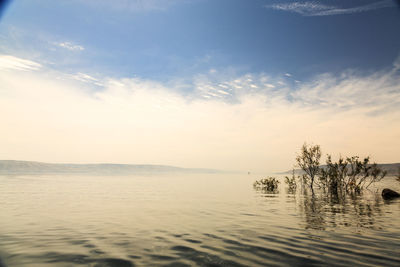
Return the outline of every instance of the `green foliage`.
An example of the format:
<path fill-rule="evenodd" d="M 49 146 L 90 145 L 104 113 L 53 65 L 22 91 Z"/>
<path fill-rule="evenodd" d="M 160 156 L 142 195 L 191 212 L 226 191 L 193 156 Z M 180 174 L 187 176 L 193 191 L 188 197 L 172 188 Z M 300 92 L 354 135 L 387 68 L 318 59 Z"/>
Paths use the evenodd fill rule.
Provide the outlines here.
<path fill-rule="evenodd" d="M 295 192 L 297 187 L 295 172 L 293 169 L 292 174 L 292 176 L 291 177 L 285 176 L 285 182 L 288 186 L 289 193 L 290 192 Z M 298 178 L 300 178 L 299 176 Z"/>
<path fill-rule="evenodd" d="M 297 165 L 303 170 L 305 174 L 304 173 L 303 179 L 305 183 L 310 185 L 311 188 L 313 188 L 315 178 L 318 174 L 320 170 L 320 166 L 319 168 L 321 155 L 321 150 L 319 145 L 312 145 L 308 146 L 305 142 L 301 149 L 301 154 L 296 157 Z"/>
<path fill-rule="evenodd" d="M 278 188 L 278 184 L 280 183 L 276 178 L 272 177 L 268 177 L 254 182 L 253 186 L 255 189 L 264 190 L 272 192 L 277 190 Z"/>

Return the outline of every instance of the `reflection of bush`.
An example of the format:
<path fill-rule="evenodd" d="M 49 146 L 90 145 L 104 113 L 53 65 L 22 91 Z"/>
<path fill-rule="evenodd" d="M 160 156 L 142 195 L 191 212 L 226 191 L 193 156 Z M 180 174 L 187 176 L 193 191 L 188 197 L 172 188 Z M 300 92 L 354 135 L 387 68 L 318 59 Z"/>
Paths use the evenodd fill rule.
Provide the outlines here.
<path fill-rule="evenodd" d="M 272 177 L 268 177 L 254 182 L 253 187 L 258 190 L 264 190 L 270 192 L 276 192 L 278 188 L 278 184 L 280 183 L 276 178 Z"/>
<path fill-rule="evenodd" d="M 374 227 L 375 221 L 382 213 L 381 209 L 382 201 L 378 194 L 372 194 L 373 198 L 366 198 L 357 194 L 309 194 L 305 191 L 299 203 L 300 210 L 305 220 L 305 229 L 315 229 L 324 230 L 328 228 L 348 227 L 359 228 L 370 228 Z"/>
<path fill-rule="evenodd" d="M 321 199 L 316 198 L 314 194 L 310 196 L 305 193 L 307 192 L 304 192 L 304 197 L 300 203 L 300 209 L 303 213 L 305 218 L 304 218 L 306 223 L 305 228 L 307 229 L 324 230 L 326 226 L 325 217 L 326 216 L 323 211 L 324 203 L 319 200 Z"/>

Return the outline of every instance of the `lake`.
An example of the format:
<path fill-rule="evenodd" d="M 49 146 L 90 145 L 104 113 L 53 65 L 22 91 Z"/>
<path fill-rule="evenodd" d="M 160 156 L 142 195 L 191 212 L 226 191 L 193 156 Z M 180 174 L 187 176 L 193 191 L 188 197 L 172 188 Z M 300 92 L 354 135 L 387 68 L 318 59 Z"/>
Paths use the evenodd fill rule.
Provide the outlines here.
<path fill-rule="evenodd" d="M 178 174 L 174 175 L 118 176 L 40 175 L 0 176 L 0 266 L 317 266 L 325 265 L 346 266 L 400 266 L 400 200 L 384 201 L 380 195 L 380 190 L 387 186 L 400 192 L 400 185 L 391 176 L 362 195 L 338 199 L 318 193 L 314 196 L 299 192 L 290 195 L 281 183 L 279 192 L 274 194 L 255 190 L 251 184 L 259 177 L 245 174 Z"/>

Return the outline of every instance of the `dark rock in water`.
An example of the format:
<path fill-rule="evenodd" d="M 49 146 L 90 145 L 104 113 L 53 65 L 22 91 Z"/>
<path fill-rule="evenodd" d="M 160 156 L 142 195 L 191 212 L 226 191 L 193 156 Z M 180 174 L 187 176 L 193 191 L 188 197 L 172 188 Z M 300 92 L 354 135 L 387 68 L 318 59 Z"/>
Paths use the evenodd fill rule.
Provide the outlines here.
<path fill-rule="evenodd" d="M 395 191 L 394 191 L 390 189 L 386 188 L 384 189 L 383 189 L 382 193 L 382 197 L 385 199 L 391 199 L 400 197 L 400 194 Z"/>

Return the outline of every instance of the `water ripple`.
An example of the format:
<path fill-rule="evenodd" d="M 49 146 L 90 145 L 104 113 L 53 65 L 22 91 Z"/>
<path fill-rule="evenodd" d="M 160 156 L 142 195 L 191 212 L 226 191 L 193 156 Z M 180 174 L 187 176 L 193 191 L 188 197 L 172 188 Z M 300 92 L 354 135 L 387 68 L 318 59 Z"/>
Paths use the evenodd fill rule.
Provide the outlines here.
<path fill-rule="evenodd" d="M 398 266 L 400 261 L 400 231 L 397 224 L 400 213 L 399 201 L 386 202 L 374 194 L 344 199 L 331 199 L 323 195 L 286 194 L 284 190 L 275 194 L 254 192 L 247 178 L 223 177 L 171 177 L 167 179 L 154 177 L 139 178 L 113 177 L 34 177 L 0 180 L 0 267 L 11 266 L 167 266 L 319 266 L 324 265 L 347 266 Z"/>

